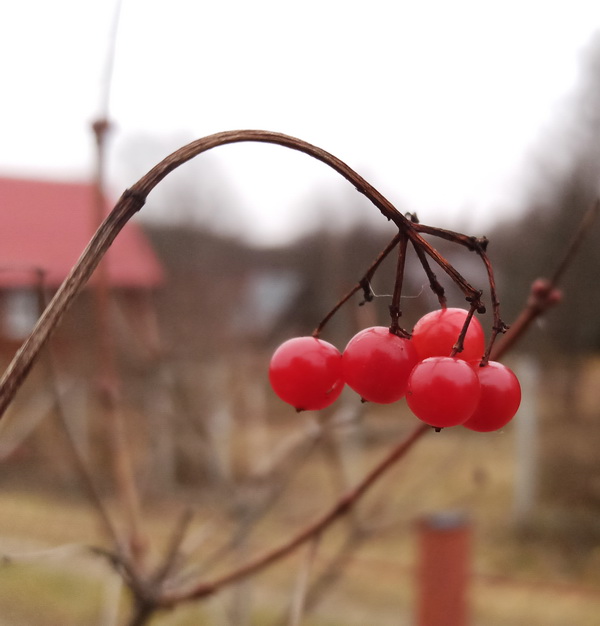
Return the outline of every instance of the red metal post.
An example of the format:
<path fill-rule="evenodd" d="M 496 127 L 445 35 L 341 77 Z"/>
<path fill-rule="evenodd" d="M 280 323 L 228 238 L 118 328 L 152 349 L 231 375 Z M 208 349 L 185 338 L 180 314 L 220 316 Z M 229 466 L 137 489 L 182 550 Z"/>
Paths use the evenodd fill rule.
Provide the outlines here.
<path fill-rule="evenodd" d="M 440 513 L 421 519 L 418 524 L 417 607 L 417 626 L 467 626 L 469 620 L 468 597 L 471 527 L 463 514 L 451 513 Z"/>

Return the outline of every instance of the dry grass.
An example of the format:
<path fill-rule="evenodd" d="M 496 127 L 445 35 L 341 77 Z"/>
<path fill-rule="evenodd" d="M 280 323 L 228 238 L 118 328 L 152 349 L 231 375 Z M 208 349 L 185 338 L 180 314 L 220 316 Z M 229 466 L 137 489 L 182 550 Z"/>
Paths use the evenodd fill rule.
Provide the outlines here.
<path fill-rule="evenodd" d="M 471 599 L 474 626 L 517 625 L 538 626 L 596 626 L 600 612 L 600 548 L 579 552 L 557 541 L 542 528 L 522 537 L 513 528 L 514 435 L 510 428 L 503 434 L 481 435 L 458 429 L 428 434 L 402 463 L 392 469 L 360 505 L 357 514 L 373 533 L 349 554 L 343 575 L 303 621 L 306 626 L 411 625 L 414 606 L 415 519 L 437 511 L 458 510 L 466 512 L 473 527 L 473 581 Z M 102 543 L 93 514 L 81 500 L 45 493 L 9 491 L 0 492 L 0 552 L 18 557 L 0 567 L 0 625 L 19 626 L 32 623 L 38 626 L 100 624 L 99 616 L 107 610 L 107 592 L 114 575 L 83 548 L 55 556 L 27 557 L 41 548 L 77 544 Z M 343 474 L 328 447 L 317 449 L 291 482 L 277 508 L 257 526 L 244 547 L 245 555 L 252 555 L 274 545 L 320 513 L 343 489 Z M 346 476 L 352 483 L 415 423 L 409 416 L 382 409 L 368 412 L 368 430 L 333 432 L 333 437 L 357 437 L 364 442 L 345 460 Z M 302 550 L 248 583 L 254 625 L 277 624 L 277 617 L 285 613 L 303 555 Z M 201 605 L 187 606 L 156 618 L 152 626 L 220 625 L 232 605 L 229 591 Z M 189 539 L 200 541 L 194 557 L 198 558 L 224 541 L 235 526 L 213 508 L 207 511 L 205 498 L 197 497 L 198 511 Z M 167 501 L 153 503 L 144 514 L 150 536 L 155 537 L 158 547 L 164 544 L 174 516 L 185 503 L 174 496 Z M 342 546 L 349 525 L 342 520 L 322 540 L 312 574 L 318 576 Z M 200 540 L 210 519 L 219 521 L 202 544 Z M 544 510 L 535 519 L 544 521 Z M 282 428 L 291 421 L 283 417 Z"/>

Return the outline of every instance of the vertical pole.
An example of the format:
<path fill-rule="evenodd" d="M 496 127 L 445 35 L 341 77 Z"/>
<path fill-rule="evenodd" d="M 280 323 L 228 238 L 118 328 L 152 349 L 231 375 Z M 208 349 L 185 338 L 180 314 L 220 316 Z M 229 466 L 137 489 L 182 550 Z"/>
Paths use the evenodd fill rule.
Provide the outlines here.
<path fill-rule="evenodd" d="M 122 389 L 118 374 L 114 341 L 111 331 L 110 312 L 111 289 L 108 272 L 107 258 L 103 258 L 96 271 L 93 295 L 96 318 L 98 365 L 100 378 L 99 385 L 99 397 L 104 410 L 110 439 L 114 478 L 121 508 L 126 518 L 129 530 L 129 546 L 132 557 L 139 563 L 146 552 L 147 542 L 141 528 L 141 505 L 135 477 L 131 450 L 126 434 L 125 422 L 121 411 Z M 106 137 L 110 127 L 108 119 L 100 119 L 91 124 L 96 141 L 96 168 L 94 184 L 94 201 L 93 205 L 95 229 L 104 220 L 106 207 L 104 190 L 105 186 L 105 155 Z"/>
<path fill-rule="evenodd" d="M 418 556 L 417 581 L 418 586 L 417 609 L 417 626 L 468 626 L 468 594 L 471 533 L 470 525 L 462 514 L 454 513 L 440 513 L 421 519 L 418 523 Z"/>
<path fill-rule="evenodd" d="M 529 520 L 536 503 L 538 488 L 538 420 L 537 392 L 539 377 L 539 367 L 533 359 L 524 357 L 520 360 L 518 370 L 519 378 L 522 389 L 522 401 L 517 415 L 514 420 L 516 437 L 516 458 L 514 504 L 514 511 L 515 521 L 518 526 L 526 525 Z"/>

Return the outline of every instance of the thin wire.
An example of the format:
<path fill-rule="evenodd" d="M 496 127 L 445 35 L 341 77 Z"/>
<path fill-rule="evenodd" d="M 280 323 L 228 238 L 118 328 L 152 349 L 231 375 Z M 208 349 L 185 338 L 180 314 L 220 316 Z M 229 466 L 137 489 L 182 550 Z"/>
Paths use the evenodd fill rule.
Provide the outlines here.
<path fill-rule="evenodd" d="M 367 281 L 370 293 L 374 298 L 389 298 L 393 297 L 393 294 L 376 294 L 373 289 L 370 281 Z M 402 295 L 401 298 L 404 299 L 415 299 L 420 297 L 423 293 L 427 285 L 422 284 L 419 292 L 415 295 Z"/>
<path fill-rule="evenodd" d="M 116 47 L 122 4 L 122 0 L 116 0 L 111 28 L 109 32 L 109 37 L 106 55 L 105 64 L 101 86 L 99 118 L 103 119 L 108 119 L 110 99 L 112 88 Z"/>

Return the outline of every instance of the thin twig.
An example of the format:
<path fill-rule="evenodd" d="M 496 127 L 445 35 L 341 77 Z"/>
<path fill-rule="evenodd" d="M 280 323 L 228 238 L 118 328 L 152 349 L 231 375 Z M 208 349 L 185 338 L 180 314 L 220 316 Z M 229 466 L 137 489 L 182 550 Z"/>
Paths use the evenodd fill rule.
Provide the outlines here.
<path fill-rule="evenodd" d="M 258 521 L 264 517 L 284 494 L 289 483 L 309 458 L 322 438 L 323 431 L 320 425 L 307 430 L 301 435 L 285 442 L 279 448 L 274 451 L 272 462 L 268 467 L 249 477 L 248 486 L 268 486 L 268 491 L 252 499 L 253 507 L 246 510 L 244 516 L 238 522 L 237 528 L 224 545 L 219 546 L 215 551 L 205 558 L 202 564 L 202 571 L 210 570 L 214 565 L 220 563 L 227 554 L 233 549 Z M 235 498 L 239 495 L 233 489 L 230 498 Z"/>
<path fill-rule="evenodd" d="M 470 324 L 472 319 L 475 312 L 475 306 L 471 305 L 462 327 L 458 338 L 452 349 L 450 356 L 454 357 L 454 356 L 462 351 L 464 347 L 464 341 Z"/>
<path fill-rule="evenodd" d="M 111 448 L 110 462 L 118 498 L 127 521 L 128 538 L 131 556 L 141 566 L 148 542 L 142 530 L 140 497 L 134 472 L 131 449 L 125 430 L 125 425 L 122 412 L 122 386 L 116 362 L 115 344 L 110 319 L 110 281 L 106 262 L 99 264 L 96 274 L 96 281 L 93 287 L 93 312 L 96 318 L 96 340 L 98 357 L 99 379 L 97 392 L 104 411 L 104 419 L 107 426 Z M 92 207 L 97 227 L 101 224 L 105 216 L 106 203 L 105 182 L 106 141 L 110 127 L 107 119 L 100 119 L 92 124 L 96 145 L 96 168 L 94 180 L 94 194 Z"/>
<path fill-rule="evenodd" d="M 559 282 L 577 254 L 585 238 L 589 234 L 590 228 L 600 213 L 600 199 L 596 199 L 590 208 L 586 211 L 561 260 L 552 274 L 550 279 L 538 279 L 532 283 L 527 304 L 503 338 L 494 347 L 490 355 L 491 360 L 498 360 L 518 342 L 535 320 L 561 301 L 562 293 L 558 288 Z"/>
<path fill-rule="evenodd" d="M 301 565 L 292 599 L 292 604 L 288 626 L 300 626 L 305 610 L 307 593 L 311 571 L 314 565 L 320 541 L 320 536 L 316 535 L 310 542 L 308 548 L 307 553 Z"/>
<path fill-rule="evenodd" d="M 85 491 L 97 514 L 106 533 L 118 552 L 120 559 L 125 560 L 128 553 L 126 546 L 112 518 L 107 505 L 101 495 L 93 476 L 82 455 L 70 429 L 66 415 L 66 411 L 59 390 L 57 371 L 53 350 L 46 350 L 44 362 L 54 400 L 58 421 L 62 431 L 77 474 L 80 478 Z M 37 277 L 37 290 L 38 300 L 41 310 L 47 305 L 47 292 L 45 286 L 45 272 L 39 267 L 36 271 Z"/>
<path fill-rule="evenodd" d="M 572 238 L 561 260 L 552 274 L 549 281 L 555 288 L 562 278 L 578 252 L 593 223 L 597 219 L 600 214 L 600 198 L 597 198 L 584 214 L 579 225 Z"/>
<path fill-rule="evenodd" d="M 334 306 L 321 321 L 312 334 L 314 337 L 318 337 L 325 326 L 343 305 L 355 294 L 362 289 L 364 294 L 364 302 L 370 302 L 372 299 L 372 293 L 370 289 L 370 283 L 375 272 L 389 254 L 398 244 L 402 237 L 402 233 L 399 232 L 379 254 L 365 273 L 355 286 L 337 302 Z"/>
<path fill-rule="evenodd" d="M 390 318 L 391 316 L 390 332 L 396 334 L 406 337 L 409 336 L 407 332 L 402 330 L 399 325 L 399 319 L 401 316 L 400 302 L 402 293 L 408 238 L 405 232 L 400 232 L 401 237 L 398 249 L 398 253 L 395 280 L 394 289 L 390 306 Z"/>
<path fill-rule="evenodd" d="M 193 510 L 187 507 L 180 516 L 175 526 L 170 539 L 167 550 L 165 554 L 162 562 L 152 577 L 152 584 L 159 585 L 170 575 L 177 561 L 181 546 L 193 517 Z"/>
<path fill-rule="evenodd" d="M 442 309 L 446 308 L 447 304 L 444 288 L 439 282 L 429 263 L 428 259 L 421 247 L 413 243 L 413 247 L 422 266 L 428 278 L 430 287 L 434 294 L 437 296 L 439 304 Z"/>
<path fill-rule="evenodd" d="M 485 266 L 488 276 L 488 280 L 490 288 L 490 296 L 492 304 L 493 321 L 491 335 L 484 355 L 481 364 L 484 365 L 488 363 L 489 359 L 497 338 L 499 334 L 504 334 L 508 329 L 508 325 L 500 318 L 500 305 L 497 293 L 495 278 L 492 265 L 485 251 L 482 249 L 477 251 Z"/>
<path fill-rule="evenodd" d="M 369 530 L 363 527 L 355 525 L 348 532 L 342 544 L 323 569 L 318 574 L 306 590 L 304 602 L 304 613 L 306 614 L 315 608 L 318 603 L 330 589 L 344 574 L 347 570 L 348 565 L 355 554 L 365 541 L 371 537 L 373 533 Z"/>
<path fill-rule="evenodd" d="M 277 548 L 270 550 L 264 554 L 212 581 L 197 584 L 188 590 L 176 591 L 165 593 L 159 602 L 161 607 L 166 608 L 188 601 L 211 595 L 223 588 L 258 572 L 273 564 L 294 551 L 315 536 L 320 534 L 341 516 L 345 515 L 386 471 L 403 457 L 424 434 L 432 429 L 428 426 L 423 424 L 418 426 L 366 475 L 356 487 L 342 496 L 329 511 L 303 529 L 297 534 Z"/>
<path fill-rule="evenodd" d="M 485 313 L 485 308 L 480 299 L 482 292 L 474 287 L 426 240 L 422 236 L 418 231 L 425 227 L 420 224 L 412 224 L 412 228 L 406 231 L 414 246 L 421 249 L 438 264 L 447 275 L 451 278 L 464 294 L 467 301 L 476 305 L 476 310 L 480 313 Z M 435 231 L 433 227 L 429 227 L 429 231 Z"/>
<path fill-rule="evenodd" d="M 462 246 L 471 251 L 476 251 L 480 256 L 484 254 L 489 241 L 484 237 L 478 238 L 453 231 L 430 226 L 416 222 L 415 229 L 418 233 L 423 233 L 441 238 Z M 432 257 L 461 288 L 465 294 L 468 301 L 477 304 L 476 309 L 478 313 L 485 313 L 485 307 L 478 301 L 481 294 L 465 281 L 451 265 L 447 263 L 441 263 L 434 257 Z M 431 254 L 425 247 L 425 251 L 431 256 Z M 447 264 L 450 268 L 445 268 Z"/>

